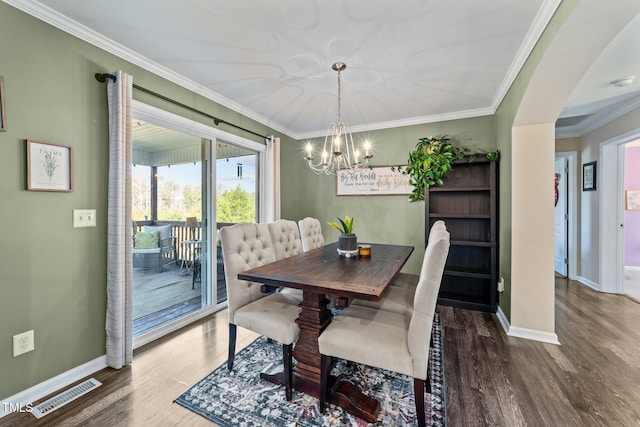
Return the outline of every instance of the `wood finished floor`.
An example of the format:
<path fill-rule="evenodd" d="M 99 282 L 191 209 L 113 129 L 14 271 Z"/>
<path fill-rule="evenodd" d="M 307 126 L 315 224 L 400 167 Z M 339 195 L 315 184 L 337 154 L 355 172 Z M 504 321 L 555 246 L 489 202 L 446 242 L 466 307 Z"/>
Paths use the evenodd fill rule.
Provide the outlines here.
<path fill-rule="evenodd" d="M 624 296 L 601 294 L 575 282 L 556 278 L 556 331 L 560 341 L 560 346 L 506 336 L 494 315 L 440 306 L 444 328 L 445 370 L 448 426 L 454 426 L 640 426 L 640 304 Z M 75 425 L 119 426 L 213 426 L 210 422 L 171 401 L 227 359 L 227 315 L 223 311 L 136 351 L 133 366 L 119 371 L 107 369 L 93 375 L 103 386 L 38 421 L 31 414 L 12 414 L 0 419 L 0 426 Z M 257 336 L 238 328 L 238 348 L 242 348 Z"/>

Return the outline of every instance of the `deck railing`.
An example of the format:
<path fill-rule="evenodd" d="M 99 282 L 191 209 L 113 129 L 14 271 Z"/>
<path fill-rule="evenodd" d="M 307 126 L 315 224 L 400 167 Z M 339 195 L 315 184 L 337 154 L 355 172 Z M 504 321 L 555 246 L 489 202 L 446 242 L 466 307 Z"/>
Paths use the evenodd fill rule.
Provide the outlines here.
<path fill-rule="evenodd" d="M 195 245 L 184 243 L 185 241 L 202 240 L 202 229 L 199 225 L 196 227 L 188 227 L 185 221 L 169 221 L 133 220 L 132 236 L 135 236 L 136 232 L 143 231 L 144 225 L 151 225 L 155 226 L 168 225 L 172 225 L 172 235 L 175 239 L 175 254 L 174 259 L 179 262 L 186 261 L 193 261 L 195 254 Z M 234 224 L 232 223 L 216 223 L 217 229 L 224 226 Z"/>

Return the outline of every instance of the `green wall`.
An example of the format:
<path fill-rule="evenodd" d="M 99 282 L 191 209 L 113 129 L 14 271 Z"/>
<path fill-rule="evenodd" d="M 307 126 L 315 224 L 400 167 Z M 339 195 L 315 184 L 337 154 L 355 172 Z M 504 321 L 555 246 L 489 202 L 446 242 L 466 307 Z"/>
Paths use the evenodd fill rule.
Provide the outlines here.
<path fill-rule="evenodd" d="M 328 226 L 327 222 L 346 215 L 355 217 L 354 231 L 359 241 L 413 245 L 415 250 L 403 271 L 418 274 L 424 253 L 424 202 L 408 202 L 408 196 L 336 196 L 336 177 L 314 174 L 302 159 L 305 141 L 283 144 L 281 180 L 282 184 L 282 217 L 293 219 L 300 219 L 306 216 L 315 216 L 321 221 L 325 238 L 328 242 L 337 241 L 338 231 Z M 366 138 L 372 142 L 374 155 L 371 166 L 389 166 L 406 164 L 410 152 L 421 137 L 448 135 L 454 143 L 479 151 L 492 151 L 496 149 L 492 116 L 480 117 L 373 131 L 354 135 L 355 142 Z"/>
<path fill-rule="evenodd" d="M 495 114 L 497 148 L 501 151 L 500 174 L 500 226 L 499 245 L 500 249 L 499 262 L 499 277 L 504 277 L 505 281 L 504 292 L 500 294 L 500 307 L 507 319 L 511 319 L 511 295 L 512 285 L 511 274 L 512 246 L 511 242 L 512 234 L 511 222 L 512 210 L 511 202 L 512 186 L 512 137 L 511 133 L 515 117 L 527 87 L 546 49 L 579 0 L 564 0 L 560 5 L 524 65 Z"/>
<path fill-rule="evenodd" d="M 106 266 L 108 131 L 106 85 L 96 81 L 93 74 L 121 69 L 134 76 L 134 83 L 264 135 L 275 134 L 272 130 L 69 35 L 0 1 L 0 75 L 4 76 L 7 132 L 0 132 L 0 223 L 4 225 L 0 245 L 0 379 L 0 400 L 105 354 Z M 73 151 L 74 190 L 70 193 L 58 193 L 26 191 L 26 139 L 69 145 Z M 35 351 L 12 358 L 12 335 L 35 329 Z M 134 90 L 134 98 L 213 126 L 207 119 Z M 93 228 L 72 228 L 72 209 L 92 208 L 97 210 L 97 226 Z M 261 142 L 260 138 L 221 125 L 219 129 Z M 283 144 L 291 140 L 282 137 Z"/>

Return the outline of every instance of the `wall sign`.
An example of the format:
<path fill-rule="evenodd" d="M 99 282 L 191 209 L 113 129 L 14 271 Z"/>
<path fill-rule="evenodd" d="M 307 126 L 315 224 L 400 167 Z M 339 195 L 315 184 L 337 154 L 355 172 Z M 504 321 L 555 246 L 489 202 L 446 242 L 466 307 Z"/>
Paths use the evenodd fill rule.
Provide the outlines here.
<path fill-rule="evenodd" d="M 350 173 L 346 171 L 339 171 L 337 178 L 336 194 L 340 196 L 345 195 L 406 195 L 411 194 L 413 188 L 409 183 L 409 176 L 392 170 L 390 166 L 383 166 L 381 167 L 372 167 L 356 173 Z"/>

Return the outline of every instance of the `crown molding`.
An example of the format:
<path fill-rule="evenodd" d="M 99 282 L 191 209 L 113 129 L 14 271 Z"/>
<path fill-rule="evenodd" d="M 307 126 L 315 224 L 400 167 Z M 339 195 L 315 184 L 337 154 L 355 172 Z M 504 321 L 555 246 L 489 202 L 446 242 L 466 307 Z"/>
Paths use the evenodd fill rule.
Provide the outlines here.
<path fill-rule="evenodd" d="M 489 108 L 482 108 L 480 109 L 466 110 L 436 115 L 426 116 L 422 116 L 411 118 L 391 121 L 381 122 L 364 125 L 352 126 L 351 133 L 358 133 L 384 129 L 425 124 L 445 121 L 485 116 L 496 113 Z M 326 135 L 326 131 L 320 131 L 316 132 L 312 132 L 297 134 L 295 139 L 299 140 L 323 137 Z"/>
<path fill-rule="evenodd" d="M 636 109 L 640 108 L 640 99 L 632 99 L 627 102 L 623 103 L 616 108 L 603 109 L 597 113 L 592 115 L 579 124 L 562 128 L 556 128 L 556 138 L 562 138 L 581 137 L 603 126 Z"/>
<path fill-rule="evenodd" d="M 561 2 L 561 0 L 546 0 L 538 12 L 523 42 L 508 71 L 498 89 L 490 107 L 492 114 L 496 112 L 521 70 L 525 63 Z"/>
<path fill-rule="evenodd" d="M 286 135 L 292 136 L 294 132 L 235 102 L 199 84 L 172 70 L 163 66 L 85 26 L 34 0 L 1 0 L 4 2 L 32 16 L 88 43 L 104 50 L 114 55 L 195 93 Z"/>
<path fill-rule="evenodd" d="M 324 130 L 315 132 L 298 133 L 255 112 L 197 83 L 174 71 L 157 63 L 50 8 L 35 0 L 0 0 L 5 3 L 84 41 L 180 86 L 236 112 L 259 123 L 296 140 L 324 137 Z M 394 121 L 380 122 L 352 127 L 352 132 L 362 132 L 406 126 L 418 125 L 443 121 L 476 117 L 494 114 L 502 101 L 559 4 L 561 0 L 546 0 L 539 11 L 529 32 L 490 106 L 485 108 L 448 113 L 437 115 L 416 117 Z"/>

